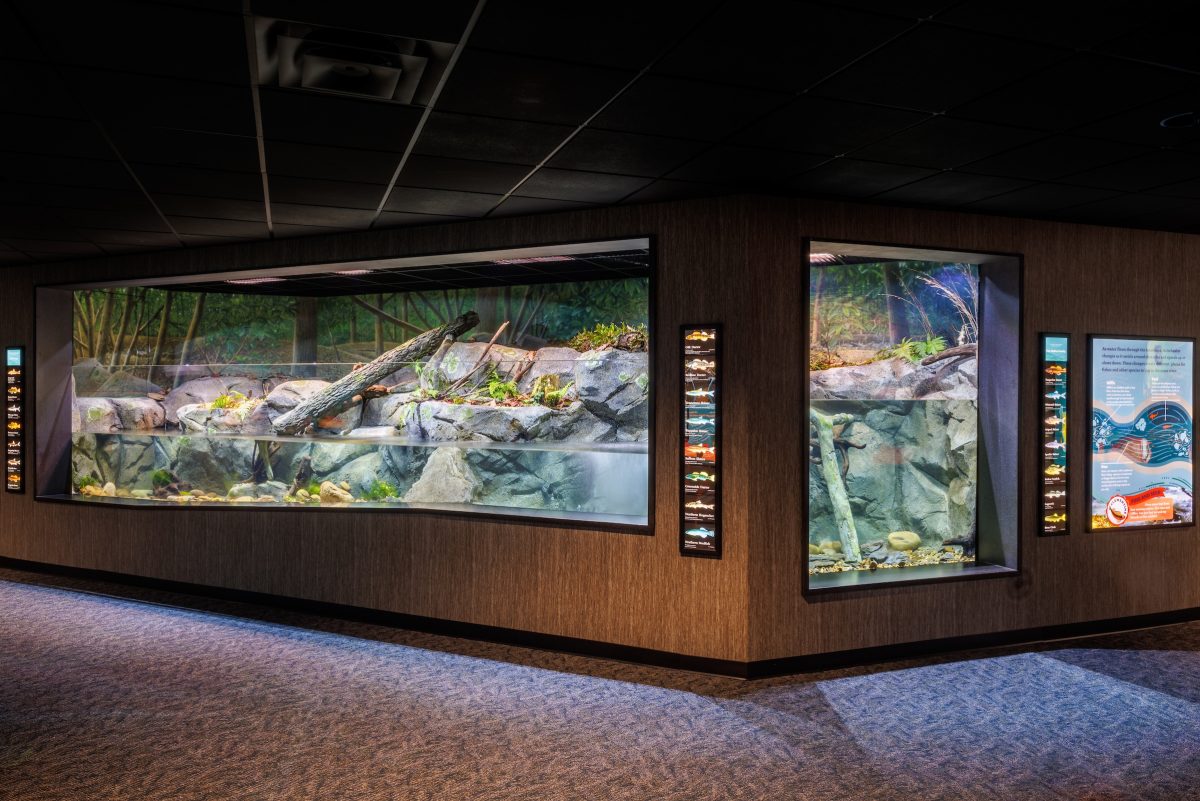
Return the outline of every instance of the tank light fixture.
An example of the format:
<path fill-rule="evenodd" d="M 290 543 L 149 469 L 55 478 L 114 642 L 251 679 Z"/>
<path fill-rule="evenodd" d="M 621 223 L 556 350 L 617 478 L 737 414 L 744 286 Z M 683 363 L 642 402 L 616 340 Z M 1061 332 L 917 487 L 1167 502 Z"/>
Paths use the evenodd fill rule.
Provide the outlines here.
<path fill-rule="evenodd" d="M 493 264 L 500 265 L 510 265 L 536 263 L 561 262 L 571 261 L 575 260 L 574 257 L 566 255 L 554 255 L 550 256 L 540 256 L 506 259 L 498 259 L 493 261 Z"/>
<path fill-rule="evenodd" d="M 254 278 L 228 279 L 224 283 L 238 285 L 252 285 L 268 283 L 281 282 L 286 279 L 278 277 L 252 277 Z"/>
<path fill-rule="evenodd" d="M 336 271 L 335 274 L 345 276 L 357 276 L 370 274 L 374 272 L 373 270 L 365 269 L 353 269 L 351 270 Z"/>

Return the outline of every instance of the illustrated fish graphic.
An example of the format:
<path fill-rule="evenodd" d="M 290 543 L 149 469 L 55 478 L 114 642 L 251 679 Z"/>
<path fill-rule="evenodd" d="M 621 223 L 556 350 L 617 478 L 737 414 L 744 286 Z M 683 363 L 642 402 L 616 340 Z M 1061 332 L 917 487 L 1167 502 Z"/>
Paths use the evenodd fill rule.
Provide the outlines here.
<path fill-rule="evenodd" d="M 1065 399 L 1066 395 L 1063 391 L 1055 391 L 1057 392 L 1046 394 L 1044 397 L 1048 399 L 1055 400 Z"/>
<path fill-rule="evenodd" d="M 715 504 L 706 503 L 701 500 L 695 500 L 684 505 L 688 508 L 699 509 L 715 509 Z"/>
<path fill-rule="evenodd" d="M 18 386 L 11 386 L 7 388 L 7 393 L 10 395 L 17 395 L 21 394 L 21 388 Z"/>
<path fill-rule="evenodd" d="M 684 451 L 685 456 L 697 458 L 707 461 L 715 461 L 716 457 L 715 447 L 708 445 L 690 445 L 685 445 Z"/>
<path fill-rule="evenodd" d="M 690 390 L 685 393 L 686 396 L 705 398 L 714 396 L 714 391 L 710 390 Z"/>
<path fill-rule="evenodd" d="M 1058 476 L 1066 473 L 1066 467 L 1058 464 L 1052 464 L 1045 468 L 1044 474 L 1048 476 Z"/>
<path fill-rule="evenodd" d="M 21 430 L 21 422 L 8 422 L 7 426 L 9 430 Z"/>
<path fill-rule="evenodd" d="M 1059 375 L 1064 374 L 1068 371 L 1066 368 L 1060 365 L 1051 365 L 1045 369 L 1045 373 L 1053 375 Z"/>
<path fill-rule="evenodd" d="M 690 333 L 685 337 L 686 341 L 694 341 L 705 342 L 716 339 L 716 332 L 707 330 L 698 330 Z"/>
<path fill-rule="evenodd" d="M 700 527 L 685 530 L 685 535 L 693 537 L 703 538 L 707 539 L 715 536 L 715 531 L 706 528 Z"/>
<path fill-rule="evenodd" d="M 706 373 L 711 373 L 715 368 L 715 362 L 710 360 L 698 359 L 694 359 L 685 363 L 685 370 Z"/>
<path fill-rule="evenodd" d="M 12 467 L 19 467 L 21 464 L 21 460 L 18 458 L 8 460 L 7 464 Z"/>
<path fill-rule="evenodd" d="M 1065 417 L 1052 416 L 1047 418 L 1044 421 L 1047 426 L 1055 426 L 1060 425 L 1065 422 Z"/>
<path fill-rule="evenodd" d="M 1045 493 L 1045 498 L 1055 498 L 1065 496 L 1066 492 L 1063 490 L 1057 490 L 1051 492 Z"/>
<path fill-rule="evenodd" d="M 1056 441 L 1050 441 L 1052 442 L 1047 442 L 1045 446 L 1047 449 L 1065 451 L 1067 446 L 1064 443 Z"/>
<path fill-rule="evenodd" d="M 1048 523 L 1058 523 L 1065 522 L 1067 518 L 1066 513 L 1058 513 L 1052 514 L 1044 517 L 1044 521 Z"/>
<path fill-rule="evenodd" d="M 706 482 L 716 482 L 716 475 L 703 471 L 697 471 L 686 474 L 684 478 L 691 481 Z"/>
<path fill-rule="evenodd" d="M 715 427 L 715 420 L 705 417 L 691 417 L 685 419 L 685 424 L 698 427 Z"/>
<path fill-rule="evenodd" d="M 17 376 L 21 375 L 21 368 L 10 368 L 7 373 L 8 376 Z"/>

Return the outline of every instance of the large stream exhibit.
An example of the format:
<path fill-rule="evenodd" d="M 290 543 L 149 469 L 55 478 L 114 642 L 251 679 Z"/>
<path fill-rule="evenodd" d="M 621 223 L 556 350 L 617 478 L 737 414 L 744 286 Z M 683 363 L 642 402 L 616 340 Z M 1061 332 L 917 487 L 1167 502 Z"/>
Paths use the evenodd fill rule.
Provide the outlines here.
<path fill-rule="evenodd" d="M 810 276 L 808 554 L 810 576 L 858 571 L 870 572 L 970 564 L 976 559 L 979 406 L 978 402 L 979 270 L 971 264 L 813 253 Z"/>
<path fill-rule="evenodd" d="M 399 269 L 383 263 L 250 277 L 181 280 L 171 285 L 79 288 L 74 291 L 70 497 L 75 500 L 142 504 L 281 507 L 414 508 L 560 518 L 598 523 L 647 524 L 650 411 L 649 254 L 645 247 L 582 253 L 577 247 L 568 253 L 447 260 Z"/>

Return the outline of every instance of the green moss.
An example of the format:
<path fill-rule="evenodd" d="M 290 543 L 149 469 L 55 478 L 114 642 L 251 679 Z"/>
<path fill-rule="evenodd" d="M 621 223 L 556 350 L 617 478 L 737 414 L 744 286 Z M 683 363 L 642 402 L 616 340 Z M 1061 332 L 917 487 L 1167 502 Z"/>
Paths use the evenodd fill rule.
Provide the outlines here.
<path fill-rule="evenodd" d="M 372 482 L 367 492 L 362 496 L 365 500 L 372 501 L 383 501 L 389 498 L 397 497 L 398 493 L 395 487 L 388 482 L 377 479 Z"/>
<path fill-rule="evenodd" d="M 567 346 L 579 351 L 584 352 L 603 347 L 608 347 L 631 351 L 646 351 L 648 347 L 648 330 L 645 324 L 634 326 L 624 323 L 600 323 L 592 328 L 581 331 L 566 342 Z"/>
<path fill-rule="evenodd" d="M 164 487 L 168 486 L 174 482 L 174 478 L 170 472 L 164 469 L 158 469 L 153 472 L 151 478 L 152 485 L 156 488 Z"/>
<path fill-rule="evenodd" d="M 232 391 L 228 393 L 220 395 L 212 401 L 209 408 L 216 409 L 236 409 L 246 403 L 248 399 L 244 394 L 236 391 Z"/>
<path fill-rule="evenodd" d="M 83 488 L 87 486 L 99 486 L 99 481 L 91 475 L 83 475 L 75 478 L 74 485 L 77 491 L 82 491 Z"/>
<path fill-rule="evenodd" d="M 90 424 L 96 422 L 104 416 L 104 410 L 98 407 L 90 407 L 87 412 L 87 420 Z"/>
<path fill-rule="evenodd" d="M 310 496 L 316 497 L 320 495 L 320 483 L 314 480 L 310 483 L 306 489 Z"/>

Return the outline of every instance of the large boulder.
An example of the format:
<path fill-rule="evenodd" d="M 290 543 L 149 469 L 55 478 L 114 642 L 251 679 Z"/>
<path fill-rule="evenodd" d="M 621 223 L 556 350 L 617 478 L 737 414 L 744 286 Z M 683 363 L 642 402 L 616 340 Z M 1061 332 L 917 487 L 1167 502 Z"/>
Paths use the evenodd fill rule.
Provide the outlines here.
<path fill-rule="evenodd" d="M 72 366 L 72 374 L 77 394 L 85 396 L 96 396 L 100 388 L 109 377 L 108 371 L 94 358 L 88 358 L 79 361 Z"/>
<path fill-rule="evenodd" d="M 427 401 L 414 405 L 415 411 L 402 418 L 399 431 L 404 436 L 422 440 L 445 441 L 482 441 L 505 442 L 526 441 L 538 439 L 543 426 L 553 413 L 545 406 L 499 407 L 452 403 L 440 401 Z"/>
<path fill-rule="evenodd" d="M 122 371 L 118 371 L 109 375 L 92 395 L 114 398 L 119 397 L 135 397 L 144 396 L 150 393 L 160 393 L 161 389 L 158 385 L 130 373 Z"/>
<path fill-rule="evenodd" d="M 643 427 L 648 424 L 649 410 L 649 392 L 648 353 L 617 350 L 596 350 L 581 354 L 574 364 L 573 377 L 577 396 L 595 416 L 623 425 Z"/>
<path fill-rule="evenodd" d="M 344 482 L 350 486 L 350 490 L 354 496 L 360 498 L 366 496 L 378 482 L 385 482 L 401 492 L 408 487 L 416 476 L 407 477 L 394 475 L 391 469 L 391 463 L 386 460 L 380 449 L 374 449 L 344 464 L 336 471 L 329 476 L 328 480 L 340 485 Z"/>
<path fill-rule="evenodd" d="M 196 488 L 223 495 L 235 484 L 251 478 L 256 450 L 256 444 L 253 440 L 221 437 L 181 436 L 174 443 L 175 459 L 170 470 L 182 481 Z"/>
<path fill-rule="evenodd" d="M 270 423 L 274 423 L 279 417 L 291 411 L 298 405 L 329 386 L 330 382 L 314 379 L 299 379 L 282 383 L 273 389 L 266 397 L 264 404 L 264 411 Z M 328 416 L 316 421 L 314 428 L 317 433 L 340 433 L 358 427 L 362 418 L 362 404 L 355 404 L 341 414 Z"/>
<path fill-rule="evenodd" d="M 574 380 L 574 369 L 575 363 L 580 356 L 579 352 L 567 347 L 544 347 L 533 353 L 533 365 L 518 383 L 518 388 L 523 392 L 531 391 L 538 379 L 544 376 L 556 376 L 561 386 L 565 387 Z"/>
<path fill-rule="evenodd" d="M 80 397 L 75 400 L 73 417 L 78 414 L 79 422 L 78 433 L 111 433 L 121 430 L 121 420 L 116 408 L 111 399 L 96 397 Z"/>
<path fill-rule="evenodd" d="M 238 376 L 225 377 L 219 376 L 209 376 L 184 382 L 169 392 L 163 402 L 167 421 L 173 423 L 179 423 L 178 411 L 180 407 L 198 404 L 209 404 L 221 396 L 236 392 L 249 398 L 261 397 L 263 393 L 263 383 L 257 379 Z"/>
<path fill-rule="evenodd" d="M 78 436 L 73 438 L 72 457 L 73 481 L 77 483 L 81 478 L 88 476 L 94 479 L 101 485 L 109 483 L 122 490 L 147 489 L 151 487 L 151 478 L 154 470 L 162 466 L 156 459 L 157 454 L 151 438 L 114 436 L 110 437 Z"/>
<path fill-rule="evenodd" d="M 975 358 L 968 358 L 935 362 L 929 365 L 914 363 L 898 356 L 866 364 L 831 368 L 810 372 L 810 398 L 814 400 L 967 400 L 977 398 L 977 362 Z"/>
<path fill-rule="evenodd" d="M 481 488 L 479 479 L 475 474 L 462 449 L 455 447 L 442 447 L 435 450 L 429 457 L 419 478 L 405 494 L 403 500 L 407 503 L 466 504 L 474 502 Z"/>
<path fill-rule="evenodd" d="M 150 431 L 163 428 L 166 420 L 165 411 L 161 403 L 148 397 L 118 397 L 111 401 L 118 417 L 122 429 L 129 431 Z"/>
<path fill-rule="evenodd" d="M 371 399 L 366 402 L 361 421 L 361 426 L 388 426 L 397 427 L 401 424 L 403 415 L 407 411 L 405 407 L 414 399 L 416 393 L 397 393 Z"/>
<path fill-rule="evenodd" d="M 489 349 L 486 342 L 455 342 L 448 349 L 438 370 L 447 382 L 456 381 L 468 373 L 487 350 L 487 360 L 495 365 L 498 370 L 506 371 L 518 364 L 529 360 L 530 352 L 522 349 L 496 344 Z"/>
<path fill-rule="evenodd" d="M 206 403 L 181 406 L 176 411 L 178 422 L 185 432 L 232 434 L 236 433 L 253 434 L 264 434 L 270 431 L 270 423 L 260 401 L 243 403 L 239 406 L 230 408 L 212 408 Z"/>

